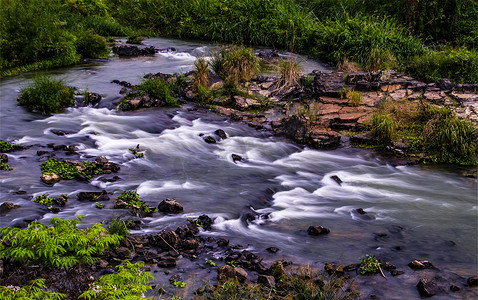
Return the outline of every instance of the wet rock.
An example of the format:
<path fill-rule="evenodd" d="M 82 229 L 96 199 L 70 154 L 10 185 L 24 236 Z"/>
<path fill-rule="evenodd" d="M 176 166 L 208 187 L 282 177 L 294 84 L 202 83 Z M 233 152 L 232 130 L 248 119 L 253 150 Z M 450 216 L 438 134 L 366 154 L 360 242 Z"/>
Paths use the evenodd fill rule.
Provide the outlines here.
<path fill-rule="evenodd" d="M 49 184 L 53 184 L 61 180 L 61 177 L 59 175 L 55 174 L 45 174 L 41 176 L 41 179 L 44 183 Z"/>
<path fill-rule="evenodd" d="M 38 150 L 37 153 L 38 156 L 41 156 L 49 153 L 51 152 L 47 151 Z"/>
<path fill-rule="evenodd" d="M 360 266 L 360 264 L 352 264 L 345 266 L 343 269 L 343 270 L 348 272 L 351 271 L 356 271 Z"/>
<path fill-rule="evenodd" d="M 137 56 L 150 55 L 154 55 L 156 52 L 155 48 L 152 46 L 144 48 L 139 48 L 138 46 L 121 44 L 123 45 L 121 45 L 116 46 L 112 47 L 112 51 L 119 56 L 124 56 L 128 57 Z"/>
<path fill-rule="evenodd" d="M 229 265 L 225 265 L 217 269 L 217 278 L 219 282 L 223 282 L 227 281 L 231 279 L 233 280 L 237 279 L 240 283 L 249 282 L 249 277 L 247 273 L 244 269 L 238 267 L 234 268 Z"/>
<path fill-rule="evenodd" d="M 206 285 L 199 287 L 195 292 L 196 295 L 204 295 L 204 294 L 208 295 L 212 295 L 214 293 L 215 289 L 216 288 L 212 285 Z"/>
<path fill-rule="evenodd" d="M 6 163 L 8 162 L 8 158 L 7 154 L 1 153 L 0 154 L 0 162 Z"/>
<path fill-rule="evenodd" d="M 270 248 L 266 248 L 266 252 L 267 251 L 271 253 L 278 253 L 276 252 L 280 251 L 280 249 L 276 247 L 268 247 Z"/>
<path fill-rule="evenodd" d="M 89 181 L 88 177 L 84 176 L 86 175 L 80 174 L 75 174 L 75 180 L 83 182 L 89 182 Z"/>
<path fill-rule="evenodd" d="M 441 289 L 438 286 L 434 280 L 422 279 L 421 278 L 417 285 L 417 288 L 419 292 L 422 296 L 429 297 L 433 296 L 440 292 Z"/>
<path fill-rule="evenodd" d="M 288 265 L 286 261 L 285 260 L 281 260 L 273 263 L 266 273 L 274 277 L 276 281 L 279 281 L 287 276 L 287 274 L 285 271 L 284 267 L 285 267 Z"/>
<path fill-rule="evenodd" d="M 70 132 L 69 132 L 57 129 L 52 129 L 51 132 L 52 133 L 58 136 L 64 136 L 72 133 Z"/>
<path fill-rule="evenodd" d="M 202 223 L 202 228 L 206 230 L 210 230 L 212 227 L 213 221 L 209 216 L 205 215 L 201 215 L 200 217 L 199 215 L 198 221 L 201 225 Z"/>
<path fill-rule="evenodd" d="M 381 265 L 382 269 L 387 270 L 392 270 L 396 269 L 396 266 L 392 264 L 389 262 L 382 262 Z"/>
<path fill-rule="evenodd" d="M 276 283 L 275 284 L 275 279 L 273 276 L 263 275 L 259 275 L 258 280 L 257 278 L 257 283 L 261 284 L 263 286 L 270 288 L 274 288 Z"/>
<path fill-rule="evenodd" d="M 115 163 L 113 163 L 109 162 L 105 164 L 100 167 L 104 170 L 102 171 L 108 171 L 113 172 L 115 173 L 119 171 L 120 169 L 119 165 Z"/>
<path fill-rule="evenodd" d="M 175 231 L 175 232 L 180 238 L 185 239 L 183 238 L 194 237 L 198 232 L 199 234 L 199 228 L 198 230 L 197 226 L 191 225 L 185 225 L 178 227 Z"/>
<path fill-rule="evenodd" d="M 437 83 L 437 87 L 441 89 L 442 90 L 452 90 L 455 86 L 454 82 L 447 78 L 441 78 Z"/>
<path fill-rule="evenodd" d="M 375 136 L 370 132 L 365 132 L 363 133 L 357 134 L 351 137 L 350 140 L 353 143 L 362 144 L 371 145 L 375 144 L 377 140 Z"/>
<path fill-rule="evenodd" d="M 467 279 L 467 283 L 469 287 L 477 287 L 478 285 L 478 276 L 472 276 L 474 277 L 470 277 Z"/>
<path fill-rule="evenodd" d="M 215 131 L 213 132 L 222 139 L 227 139 L 227 136 L 224 130 L 220 129 L 218 129 Z"/>
<path fill-rule="evenodd" d="M 244 160 L 243 159 L 240 155 L 234 154 L 232 154 L 232 159 L 234 163 L 238 161 L 240 162 Z"/>
<path fill-rule="evenodd" d="M 431 269 L 435 268 L 432 264 L 431 262 L 424 260 L 421 261 L 417 260 L 413 260 L 412 262 L 408 264 L 409 267 L 416 270 L 427 269 Z"/>
<path fill-rule="evenodd" d="M 315 236 L 324 235 L 330 233 L 330 230 L 321 226 L 311 226 L 307 229 L 307 233 L 310 235 Z"/>
<path fill-rule="evenodd" d="M 217 241 L 218 248 L 219 247 L 224 248 L 228 246 L 229 244 L 229 240 L 225 238 L 219 238 Z"/>
<path fill-rule="evenodd" d="M 54 203 L 59 206 L 63 206 L 66 205 L 67 199 L 68 201 L 68 196 L 64 195 L 62 195 L 58 197 L 53 199 Z"/>
<path fill-rule="evenodd" d="M 213 144 L 217 142 L 216 141 L 212 136 L 208 136 L 204 138 L 204 141 L 209 144 Z"/>
<path fill-rule="evenodd" d="M 101 166 L 107 163 L 108 163 L 108 159 L 104 156 L 98 156 L 100 157 L 96 157 L 95 162 L 95 164 L 97 164 Z"/>
<path fill-rule="evenodd" d="M 84 101 L 87 105 L 91 105 L 93 106 L 97 105 L 101 101 L 102 97 L 100 94 L 91 92 L 87 92 L 85 95 Z"/>
<path fill-rule="evenodd" d="M 182 241 L 181 241 L 179 245 L 181 249 L 186 250 L 192 250 L 197 249 L 200 245 L 200 241 L 194 238 L 190 238 Z"/>
<path fill-rule="evenodd" d="M 176 267 L 177 263 L 176 259 L 169 257 L 170 258 L 165 258 L 161 260 L 157 263 L 157 266 L 161 268 L 171 268 Z"/>
<path fill-rule="evenodd" d="M 178 246 L 179 240 L 179 239 L 178 235 L 174 232 L 170 230 L 163 230 L 158 234 L 154 236 L 150 237 L 150 244 L 155 245 L 153 246 L 158 246 L 165 250 L 176 250 Z"/>
<path fill-rule="evenodd" d="M 18 205 L 16 205 L 10 202 L 3 202 L 0 206 L 0 215 L 6 214 L 7 213 L 12 210 L 21 207 Z"/>
<path fill-rule="evenodd" d="M 286 118 L 282 119 L 281 124 L 281 132 L 286 136 L 300 143 L 309 145 L 315 148 L 329 148 L 336 147 L 340 145 L 340 134 L 334 131 L 323 128 L 316 128 L 312 125 L 306 117 L 293 115 L 293 116 Z"/>
<path fill-rule="evenodd" d="M 104 190 L 100 192 L 81 192 L 77 194 L 77 200 L 80 201 L 87 201 L 94 202 L 103 201 L 107 201 L 110 199 L 106 191 L 107 190 Z"/>
<path fill-rule="evenodd" d="M 461 290 L 460 287 L 457 286 L 452 284 L 450 287 L 450 291 L 455 292 L 457 292 Z"/>
<path fill-rule="evenodd" d="M 342 276 L 346 273 L 344 273 L 344 268 L 340 265 L 335 265 L 331 264 L 327 263 L 329 264 L 325 264 L 324 269 L 329 275 Z"/>
<path fill-rule="evenodd" d="M 395 276 L 399 276 L 404 274 L 406 272 L 397 270 L 393 270 L 389 273 L 391 273 L 391 275 L 395 277 Z"/>
<path fill-rule="evenodd" d="M 158 206 L 158 210 L 162 212 L 176 214 L 183 212 L 183 207 L 177 200 L 168 198 L 168 199 L 163 200 Z"/>
<path fill-rule="evenodd" d="M 343 182 L 342 181 L 337 175 L 332 175 L 330 178 L 336 182 L 337 184 L 341 186 Z"/>

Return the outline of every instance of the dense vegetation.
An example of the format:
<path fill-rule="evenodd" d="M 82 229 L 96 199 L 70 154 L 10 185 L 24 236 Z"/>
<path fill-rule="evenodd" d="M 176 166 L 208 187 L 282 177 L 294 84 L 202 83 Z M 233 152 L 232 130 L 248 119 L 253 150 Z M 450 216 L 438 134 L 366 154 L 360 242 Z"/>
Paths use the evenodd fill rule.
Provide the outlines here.
<path fill-rule="evenodd" d="M 105 57 L 108 52 L 103 36 L 153 35 L 201 39 L 247 45 L 261 45 L 292 50 L 320 56 L 338 63 L 351 60 L 364 69 L 394 68 L 403 70 L 409 64 L 417 77 L 432 81 L 442 77 L 449 77 L 458 82 L 476 82 L 478 71 L 477 61 L 478 33 L 478 2 L 470 0 L 437 0 L 429 1 L 407 0 L 372 0 L 368 1 L 356 0 L 198 0 L 194 1 L 182 0 L 29 0 L 25 1 L 1 0 L 0 11 L 2 18 L 0 29 L 2 54 L 0 64 L 3 76 L 27 70 L 42 69 L 73 64 L 83 57 Z"/>

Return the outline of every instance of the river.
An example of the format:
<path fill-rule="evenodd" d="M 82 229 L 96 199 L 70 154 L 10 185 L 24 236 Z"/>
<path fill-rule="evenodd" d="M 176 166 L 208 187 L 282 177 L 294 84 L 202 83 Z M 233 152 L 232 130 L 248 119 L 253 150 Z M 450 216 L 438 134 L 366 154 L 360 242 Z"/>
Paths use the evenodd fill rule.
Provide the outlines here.
<path fill-rule="evenodd" d="M 144 57 L 97 60 L 76 66 L 48 71 L 50 75 L 63 80 L 69 85 L 99 93 L 104 97 L 98 108 L 85 107 L 71 108 L 51 116 L 33 113 L 15 104 L 19 91 L 32 77 L 33 73 L 2 79 L 0 83 L 0 138 L 33 147 L 8 154 L 13 171 L 0 171 L 0 203 L 6 201 L 22 206 L 0 218 L 0 226 L 12 226 L 24 219 L 38 218 L 45 222 L 53 217 L 70 218 L 80 214 L 85 216 L 83 227 L 121 214 L 113 208 L 113 201 L 107 202 L 105 209 L 98 210 L 93 203 L 76 201 L 78 191 L 95 191 L 104 189 L 117 195 L 123 190 L 137 190 L 143 200 L 150 205 L 156 205 L 165 198 L 175 198 L 185 207 L 184 214 L 168 216 L 158 213 L 144 219 L 141 229 L 133 232 L 154 232 L 183 225 L 187 218 L 206 214 L 215 219 L 213 230 L 204 235 L 224 236 L 268 257 L 264 249 L 273 245 L 281 251 L 270 259 L 281 257 L 300 263 L 307 263 L 319 266 L 325 262 L 349 264 L 356 263 L 368 253 L 391 262 L 408 273 L 413 272 L 406 266 L 412 259 L 426 259 L 442 270 L 447 270 L 465 278 L 478 275 L 478 225 L 477 180 L 462 176 L 463 169 L 456 167 L 430 166 L 394 166 L 379 155 L 367 150 L 343 147 L 332 151 L 313 150 L 206 111 L 194 110 L 192 105 L 127 112 L 116 111 L 114 104 L 119 99 L 121 86 L 111 83 L 114 78 L 138 84 L 145 73 L 170 73 L 191 71 L 196 57 L 208 53 L 213 46 L 203 43 L 154 38 L 144 42 L 157 48 L 173 47 L 177 50 Z M 102 155 L 121 166 L 117 182 L 105 182 L 111 175 L 97 177 L 89 183 L 62 181 L 50 187 L 41 182 L 40 163 L 47 158 L 35 155 L 37 150 L 52 150 L 45 146 L 50 143 L 76 146 L 83 160 Z M 31 199 L 43 193 L 54 196 L 69 194 L 69 201 L 59 214 L 51 214 Z M 400 280 L 387 283 L 397 297 L 418 298 L 415 283 L 402 290 Z M 206 144 L 198 134 L 212 132 L 222 128 L 229 137 L 216 144 Z M 310 237 L 306 232 L 309 225 L 321 225 L 330 229 L 330 234 L 324 237 Z M 318 62 L 303 57 L 304 73 L 319 69 L 326 71 Z M 145 155 L 145 159 L 135 159 L 128 149 L 139 144 Z M 243 157 L 245 161 L 235 163 L 230 156 L 234 153 Z M 51 129 L 60 129 L 70 134 L 57 137 Z M 250 223 L 246 217 L 251 211 L 259 217 Z M 331 178 L 334 174 L 344 182 L 340 186 Z M 368 214 L 362 215 L 355 211 L 360 207 Z M 374 288 L 363 284 L 372 292 Z"/>

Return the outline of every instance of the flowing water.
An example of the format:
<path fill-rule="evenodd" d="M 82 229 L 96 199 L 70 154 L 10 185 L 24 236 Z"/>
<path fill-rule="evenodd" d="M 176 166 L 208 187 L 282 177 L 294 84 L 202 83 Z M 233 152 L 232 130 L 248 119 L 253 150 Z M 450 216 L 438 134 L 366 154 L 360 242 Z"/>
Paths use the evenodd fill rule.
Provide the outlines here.
<path fill-rule="evenodd" d="M 440 268 L 451 271 L 466 278 L 478 273 L 477 246 L 477 180 L 463 177 L 461 169 L 430 166 L 393 166 L 369 151 L 343 148 L 332 151 L 319 151 L 306 148 L 205 111 L 198 111 L 187 105 L 180 108 L 164 108 L 125 112 L 116 111 L 113 103 L 119 99 L 120 86 L 109 82 L 115 79 L 138 83 L 144 74 L 186 72 L 192 70 L 196 56 L 205 55 L 213 46 L 200 43 L 162 39 L 150 39 L 145 42 L 159 48 L 175 47 L 176 51 L 135 58 L 114 58 L 51 71 L 51 75 L 65 80 L 69 85 L 99 93 L 104 97 L 99 107 L 69 108 L 62 113 L 46 116 L 29 112 L 15 103 L 20 89 L 28 82 L 32 73 L 1 80 L 0 138 L 33 147 L 9 154 L 9 163 L 15 170 L 0 172 L 0 202 L 8 201 L 23 206 L 1 217 L 0 226 L 11 226 L 36 217 L 45 222 L 56 215 L 64 219 L 84 214 L 84 226 L 120 215 L 110 201 L 103 210 L 96 209 L 94 203 L 76 201 L 78 191 L 95 191 L 104 189 L 117 195 L 123 190 L 135 189 L 148 204 L 156 205 L 165 198 L 175 198 L 186 208 L 183 214 L 168 216 L 158 213 L 144 219 L 140 232 L 154 232 L 183 225 L 187 218 L 205 214 L 215 218 L 213 230 L 204 234 L 226 237 L 268 257 L 263 249 L 274 246 L 282 250 L 270 260 L 282 257 L 301 263 L 320 264 L 327 262 L 348 264 L 357 262 L 367 254 L 374 255 L 391 262 L 408 272 L 406 264 L 414 259 L 427 259 Z M 36 150 L 52 150 L 45 146 L 50 143 L 76 146 L 83 160 L 102 155 L 121 166 L 116 183 L 103 180 L 113 175 L 102 175 L 88 183 L 62 181 L 50 187 L 41 182 L 40 163 L 46 159 L 36 155 Z M 30 199 L 43 193 L 55 196 L 69 194 L 69 201 L 59 214 L 51 214 Z M 210 133 L 222 128 L 229 137 L 216 144 L 206 144 L 198 134 Z M 419 297 L 413 284 L 406 289 L 389 282 L 396 297 Z M 306 232 L 309 225 L 321 225 L 330 229 L 332 233 L 323 237 L 310 237 Z M 326 71 L 319 63 L 304 58 L 304 72 L 316 69 Z M 139 144 L 145 155 L 145 159 L 135 159 L 128 149 Z M 243 157 L 245 161 L 235 163 L 230 156 L 234 153 Z M 57 137 L 51 129 L 60 129 L 70 134 Z M 343 182 L 340 186 L 332 178 L 337 175 Z M 368 214 L 362 215 L 355 211 L 360 207 Z M 257 216 L 252 222 L 247 220 L 250 215 Z"/>

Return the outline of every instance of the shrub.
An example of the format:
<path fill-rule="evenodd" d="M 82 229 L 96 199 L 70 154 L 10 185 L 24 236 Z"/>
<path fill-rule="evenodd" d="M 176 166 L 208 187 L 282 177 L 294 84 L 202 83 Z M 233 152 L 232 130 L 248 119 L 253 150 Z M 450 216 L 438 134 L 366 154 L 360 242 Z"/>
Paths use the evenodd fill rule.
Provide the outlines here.
<path fill-rule="evenodd" d="M 61 80 L 56 80 L 46 75 L 42 75 L 34 78 L 32 83 L 21 89 L 20 95 L 18 99 L 18 104 L 27 106 L 44 114 L 49 113 L 55 113 L 60 111 L 60 109 L 67 107 L 73 103 L 74 90 L 66 86 Z"/>
<path fill-rule="evenodd" d="M 101 35 L 95 34 L 93 30 L 89 30 L 80 34 L 77 39 L 75 45 L 76 45 L 77 53 L 81 55 L 84 58 L 106 58 L 110 52 L 109 48 L 107 46 L 106 40 Z"/>
<path fill-rule="evenodd" d="M 89 290 L 80 295 L 79 299 L 86 299 L 90 300 L 95 299 L 140 299 L 144 293 L 152 288 L 151 286 L 146 284 L 155 277 L 149 272 L 145 272 L 141 269 L 144 267 L 144 262 L 141 261 L 133 264 L 127 259 L 116 267 L 118 271 L 117 273 L 109 274 L 102 276 L 94 282 Z"/>
<path fill-rule="evenodd" d="M 349 90 L 351 91 L 346 91 L 346 96 L 349 100 L 350 105 L 355 107 L 359 106 L 362 102 L 362 92 L 357 91 L 353 90 Z"/>
<path fill-rule="evenodd" d="M 151 96 L 164 101 L 167 105 L 172 106 L 179 106 L 179 104 L 174 97 L 170 88 L 170 85 L 165 81 L 158 78 L 148 78 L 139 85 L 140 90 L 150 95 Z"/>
<path fill-rule="evenodd" d="M 192 82 L 194 88 L 198 89 L 199 86 L 208 87 L 208 81 L 209 63 L 207 60 L 202 57 L 200 57 L 194 62 L 194 66 Z"/>
<path fill-rule="evenodd" d="M 126 208 L 136 210 L 140 210 L 146 212 L 151 212 L 150 208 L 146 205 L 144 201 L 140 199 L 139 195 L 135 190 L 131 190 L 129 191 L 123 190 L 121 194 L 117 196 L 117 200 L 121 200 L 127 204 Z"/>
<path fill-rule="evenodd" d="M 236 84 L 240 82 L 250 80 L 259 69 L 259 63 L 258 59 L 253 52 L 251 48 L 246 48 L 242 46 L 234 46 L 229 48 L 223 47 L 217 52 L 214 54 L 211 66 L 215 73 L 224 80 L 230 81 Z"/>
<path fill-rule="evenodd" d="M 45 299 L 54 300 L 60 300 L 65 298 L 68 296 L 65 294 L 48 291 L 46 291 L 45 279 L 39 279 L 31 280 L 28 285 L 22 286 L 21 288 L 15 287 L 10 287 L 0 286 L 0 298 L 4 300 L 24 299 L 33 300 L 41 300 Z"/>
<path fill-rule="evenodd" d="M 410 64 L 414 71 L 417 78 L 430 82 L 435 82 L 442 78 L 449 78 L 458 83 L 478 83 L 478 50 L 474 49 L 469 50 L 465 48 L 446 48 L 438 51 L 431 50 L 423 55 L 414 57 Z"/>
<path fill-rule="evenodd" d="M 104 251 L 113 247 L 117 247 L 122 237 L 115 234 L 111 235 L 107 234 L 107 230 L 99 223 L 95 224 L 89 228 L 84 230 L 76 228 L 83 216 L 79 216 L 75 219 L 63 220 L 56 218 L 51 218 L 49 227 L 37 221 L 33 221 L 27 229 L 23 229 L 4 227 L 0 228 L 0 256 L 23 262 L 27 261 L 44 265 L 67 268 L 77 264 L 89 264 L 99 259 L 96 255 L 101 255 Z M 9 240 L 9 244 L 3 243 L 5 240 Z"/>

